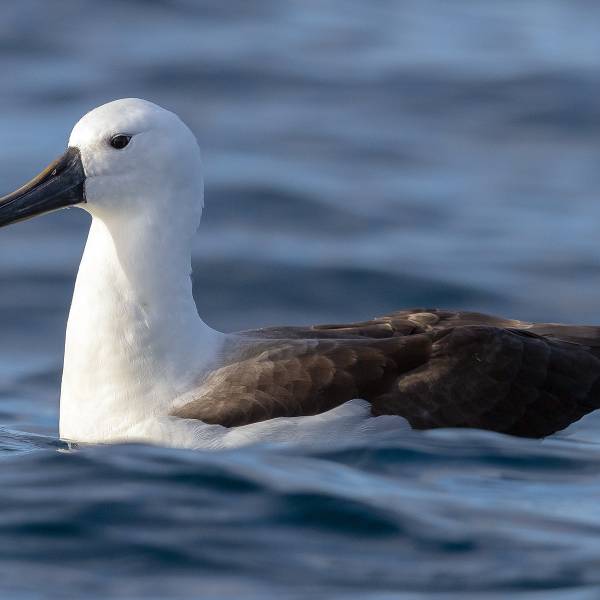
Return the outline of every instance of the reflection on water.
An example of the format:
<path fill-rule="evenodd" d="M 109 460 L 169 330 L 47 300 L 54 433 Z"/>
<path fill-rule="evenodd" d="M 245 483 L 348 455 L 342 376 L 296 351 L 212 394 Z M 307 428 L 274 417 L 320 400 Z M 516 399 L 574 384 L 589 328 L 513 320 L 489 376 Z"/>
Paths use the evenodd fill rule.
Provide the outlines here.
<path fill-rule="evenodd" d="M 600 42 L 596 29 L 600 7 L 585 1 L 527 0 L 497 4 L 438 0 L 366 3 L 356 1 L 220 3 L 185 0 L 92 2 L 26 0 L 4 7 L 0 25 L 0 194 L 23 182 L 62 151 L 74 121 L 93 106 L 118 97 L 142 96 L 178 112 L 197 134 L 204 152 L 207 188 L 205 218 L 195 246 L 195 289 L 203 317 L 212 325 L 229 330 L 265 324 L 363 319 L 411 304 L 476 309 L 536 320 L 600 322 L 599 222 Z M 399 590 L 496 597 L 515 591 L 559 589 L 554 597 L 581 598 L 582 586 L 597 585 L 597 454 L 592 427 L 587 446 L 573 441 L 542 445 L 486 434 L 421 434 L 373 449 L 283 453 L 270 449 L 210 455 L 141 448 L 99 449 L 76 453 L 56 453 L 57 402 L 65 319 L 89 219 L 82 212 L 68 211 L 0 231 L 0 380 L 1 536 L 0 590 L 17 599 L 51 581 L 57 597 L 199 597 L 284 597 L 320 590 L 322 594 L 382 598 Z"/>

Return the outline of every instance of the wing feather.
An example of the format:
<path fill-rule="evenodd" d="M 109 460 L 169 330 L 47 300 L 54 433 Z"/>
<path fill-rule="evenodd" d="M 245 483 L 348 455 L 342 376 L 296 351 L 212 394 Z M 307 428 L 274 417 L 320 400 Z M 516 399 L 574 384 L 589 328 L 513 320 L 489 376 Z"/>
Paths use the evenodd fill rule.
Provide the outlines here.
<path fill-rule="evenodd" d="M 230 426 L 237 426 L 273 418 L 320 414 L 356 397 L 369 400 L 374 415 L 401 415 L 417 429 L 441 427 L 475 427 L 529 437 L 543 437 L 563 428 L 600 406 L 600 328 L 551 324 L 535 324 L 477 313 L 426 309 L 412 309 L 399 311 L 365 322 L 294 327 L 277 327 L 241 332 L 225 364 L 207 375 L 194 399 L 173 411 L 175 416 Z"/>

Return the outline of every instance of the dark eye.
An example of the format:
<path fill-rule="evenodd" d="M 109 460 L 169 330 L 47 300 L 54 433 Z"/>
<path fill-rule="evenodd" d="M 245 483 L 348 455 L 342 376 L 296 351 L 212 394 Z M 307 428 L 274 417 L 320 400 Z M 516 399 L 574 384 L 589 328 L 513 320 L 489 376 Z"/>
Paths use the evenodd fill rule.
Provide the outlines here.
<path fill-rule="evenodd" d="M 126 147 L 130 141 L 132 136 L 123 134 L 118 134 L 113 136 L 110 140 L 110 144 L 113 148 L 118 149 L 122 149 Z"/>

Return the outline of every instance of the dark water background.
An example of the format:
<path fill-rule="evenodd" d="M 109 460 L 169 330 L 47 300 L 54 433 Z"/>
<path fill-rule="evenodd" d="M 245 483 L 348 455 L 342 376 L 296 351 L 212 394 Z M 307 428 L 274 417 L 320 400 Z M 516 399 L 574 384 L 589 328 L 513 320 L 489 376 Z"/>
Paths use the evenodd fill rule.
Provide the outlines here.
<path fill-rule="evenodd" d="M 141 96 L 178 112 L 197 134 L 206 157 L 207 207 L 195 248 L 195 287 L 202 316 L 215 327 L 230 330 L 268 324 L 363 319 L 401 307 L 419 305 L 475 309 L 534 320 L 600 322 L 600 4 L 581 0 L 506 0 L 502 3 L 431 0 L 362 2 L 351 0 L 229 2 L 23 0 L 3 4 L 0 24 L 0 191 L 14 189 L 62 151 L 73 123 L 90 108 L 118 97 Z M 133 446 L 62 452 L 56 433 L 63 335 L 74 278 L 88 226 L 87 216 L 71 210 L 0 231 L 0 597 L 13 599 L 72 598 L 593 598 L 600 598 L 600 449 L 589 427 L 586 442 L 571 439 L 539 443 L 479 432 L 418 433 L 364 447 L 297 450 L 265 447 L 225 452 L 192 452 Z"/>

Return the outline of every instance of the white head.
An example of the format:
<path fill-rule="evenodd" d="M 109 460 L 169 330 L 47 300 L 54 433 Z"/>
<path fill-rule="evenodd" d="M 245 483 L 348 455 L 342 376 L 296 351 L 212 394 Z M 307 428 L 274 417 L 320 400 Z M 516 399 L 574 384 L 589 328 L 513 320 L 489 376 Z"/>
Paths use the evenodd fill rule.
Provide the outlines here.
<path fill-rule="evenodd" d="M 199 222 L 203 204 L 203 184 L 200 151 L 194 136 L 187 126 L 174 114 L 150 102 L 133 98 L 113 101 L 90 111 L 76 124 L 71 134 L 67 152 L 35 179 L 12 194 L 0 199 L 0 226 L 65 206 L 77 205 L 109 224 L 117 221 L 131 225 L 140 221 L 144 226 L 165 224 L 177 220 L 172 226 L 180 235 L 194 232 Z"/>
<path fill-rule="evenodd" d="M 148 221 L 172 219 L 175 214 L 179 215 L 179 220 L 196 229 L 200 219 L 203 203 L 203 182 L 199 147 L 193 134 L 177 115 L 150 102 L 138 99 L 120 99 L 101 106 L 89 112 L 75 125 L 69 140 L 69 146 L 79 149 L 85 176 L 85 204 L 80 205 L 95 216 L 108 220 L 115 216 Z"/>

